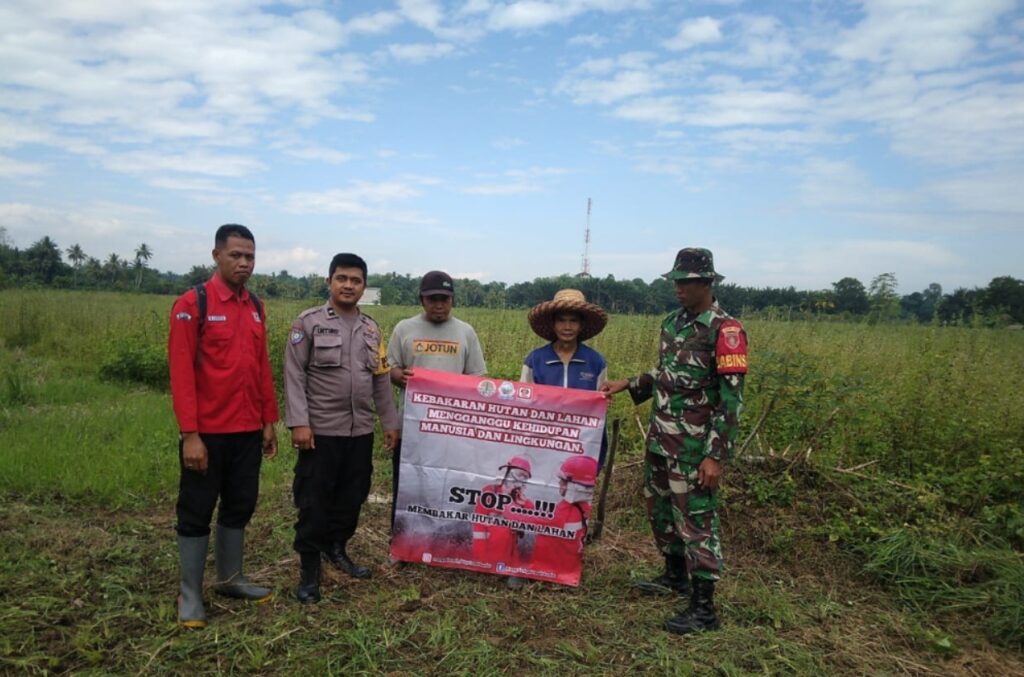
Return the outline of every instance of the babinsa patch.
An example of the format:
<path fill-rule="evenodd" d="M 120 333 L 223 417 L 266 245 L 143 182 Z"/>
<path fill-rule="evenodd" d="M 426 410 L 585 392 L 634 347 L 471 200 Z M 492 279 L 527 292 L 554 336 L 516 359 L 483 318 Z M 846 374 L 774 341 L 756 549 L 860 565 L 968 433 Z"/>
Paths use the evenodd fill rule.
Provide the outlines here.
<path fill-rule="evenodd" d="M 715 356 L 717 370 L 718 374 L 746 374 L 748 369 L 748 350 L 746 336 L 741 324 L 736 319 L 728 319 L 720 326 L 716 345 Z"/>

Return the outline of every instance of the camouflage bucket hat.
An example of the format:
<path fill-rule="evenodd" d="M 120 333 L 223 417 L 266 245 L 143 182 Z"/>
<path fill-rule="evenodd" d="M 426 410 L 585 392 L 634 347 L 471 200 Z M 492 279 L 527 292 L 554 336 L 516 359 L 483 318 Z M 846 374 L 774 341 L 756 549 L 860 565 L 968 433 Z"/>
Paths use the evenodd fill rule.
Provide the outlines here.
<path fill-rule="evenodd" d="M 663 277 L 673 281 L 685 279 L 710 279 L 718 283 L 725 277 L 715 272 L 712 251 L 702 248 L 682 248 L 677 254 L 674 265 L 672 270 L 664 274 Z"/>

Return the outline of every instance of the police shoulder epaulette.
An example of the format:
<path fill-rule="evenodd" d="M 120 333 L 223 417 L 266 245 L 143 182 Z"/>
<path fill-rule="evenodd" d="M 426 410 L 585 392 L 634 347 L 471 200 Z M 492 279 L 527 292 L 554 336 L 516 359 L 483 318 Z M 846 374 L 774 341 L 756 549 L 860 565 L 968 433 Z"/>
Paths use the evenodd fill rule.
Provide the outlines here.
<path fill-rule="evenodd" d="M 303 311 L 298 315 L 299 319 L 303 319 L 314 313 L 323 309 L 323 306 L 316 306 Z"/>
<path fill-rule="evenodd" d="M 367 320 L 371 323 L 379 328 L 379 324 L 373 317 L 366 313 L 360 310 L 360 314 Z"/>

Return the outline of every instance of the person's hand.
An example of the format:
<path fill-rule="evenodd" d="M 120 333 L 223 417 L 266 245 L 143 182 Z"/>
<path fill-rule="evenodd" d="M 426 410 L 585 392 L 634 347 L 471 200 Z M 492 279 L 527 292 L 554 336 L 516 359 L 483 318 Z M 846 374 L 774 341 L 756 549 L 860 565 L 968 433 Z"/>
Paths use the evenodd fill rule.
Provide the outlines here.
<path fill-rule="evenodd" d="M 619 379 L 621 380 L 607 381 L 600 386 L 599 392 L 603 393 L 606 397 L 610 397 L 628 388 L 629 384 L 629 379 Z"/>
<path fill-rule="evenodd" d="M 408 380 L 413 374 L 413 368 L 407 368 L 393 367 L 390 372 L 390 377 L 392 384 L 403 388 L 406 387 Z"/>
<path fill-rule="evenodd" d="M 399 440 L 399 430 L 386 430 L 384 433 L 384 440 L 383 445 L 386 450 L 393 451 Z"/>
<path fill-rule="evenodd" d="M 291 429 L 292 446 L 301 451 L 315 448 L 315 440 L 310 426 L 297 426 Z"/>
<path fill-rule="evenodd" d="M 183 464 L 186 469 L 204 474 L 207 470 L 208 464 L 208 454 L 207 449 L 198 432 L 183 433 Z"/>
<path fill-rule="evenodd" d="M 262 450 L 264 458 L 268 460 L 272 459 L 277 455 L 278 447 L 275 425 L 272 423 L 267 423 L 263 425 L 262 438 Z"/>
<path fill-rule="evenodd" d="M 698 469 L 697 478 L 697 482 L 700 487 L 707 490 L 715 490 L 719 487 L 722 471 L 721 464 L 718 460 L 708 457 L 703 460 Z"/>

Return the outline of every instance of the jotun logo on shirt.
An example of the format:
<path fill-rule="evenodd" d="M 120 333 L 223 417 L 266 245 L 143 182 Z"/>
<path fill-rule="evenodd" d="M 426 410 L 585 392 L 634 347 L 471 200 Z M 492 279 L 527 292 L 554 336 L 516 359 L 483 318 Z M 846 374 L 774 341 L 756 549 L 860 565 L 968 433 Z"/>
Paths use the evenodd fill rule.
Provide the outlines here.
<path fill-rule="evenodd" d="M 413 341 L 413 350 L 414 354 L 436 355 L 447 356 L 457 356 L 460 351 L 460 342 L 452 341 L 430 340 L 420 339 Z"/>

